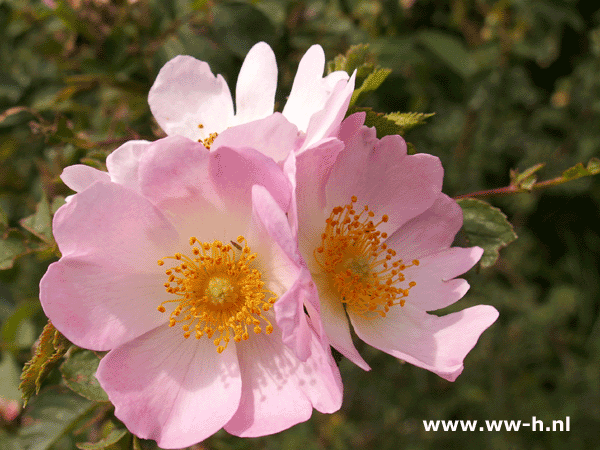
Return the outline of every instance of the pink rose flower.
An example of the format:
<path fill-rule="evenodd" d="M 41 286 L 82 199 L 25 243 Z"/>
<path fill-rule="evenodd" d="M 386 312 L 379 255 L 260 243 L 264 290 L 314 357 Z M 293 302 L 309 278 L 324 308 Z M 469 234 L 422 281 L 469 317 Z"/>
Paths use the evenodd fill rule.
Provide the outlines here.
<path fill-rule="evenodd" d="M 438 158 L 427 154 L 408 155 L 405 141 L 399 136 L 388 136 L 377 140 L 375 129 L 362 126 L 365 113 L 351 115 L 342 125 L 339 135 L 345 146 L 333 151 L 310 150 L 298 155 L 295 177 L 297 202 L 297 211 L 290 214 L 290 220 L 298 233 L 300 250 L 318 288 L 321 317 L 325 331 L 333 347 L 365 370 L 370 368 L 354 347 L 350 333 L 349 321 L 360 339 L 372 346 L 412 364 L 429 370 L 452 382 L 462 372 L 465 355 L 473 348 L 482 332 L 496 320 L 498 313 L 492 306 L 480 305 L 440 317 L 426 313 L 448 306 L 464 296 L 470 286 L 465 280 L 454 278 L 472 268 L 484 252 L 480 247 L 465 248 L 450 247 L 462 224 L 462 212 L 456 202 L 442 193 L 443 168 Z"/>
<path fill-rule="evenodd" d="M 301 151 L 336 135 L 338 128 L 345 115 L 354 87 L 354 76 L 350 77 L 344 71 L 337 71 L 323 77 L 325 58 L 323 50 L 319 45 L 313 45 L 302 58 L 287 102 L 281 113 L 274 113 L 274 105 L 277 82 L 277 67 L 274 53 L 268 44 L 259 41 L 247 54 L 239 74 L 236 87 L 236 112 L 227 84 L 221 75 L 214 76 L 207 63 L 188 56 L 178 56 L 169 61 L 160 71 L 150 91 L 148 99 L 152 113 L 167 135 L 180 135 L 203 143 L 208 148 L 215 149 L 221 146 L 239 146 L 240 142 L 269 156 L 278 162 L 282 162 L 292 150 Z"/>
<path fill-rule="evenodd" d="M 162 448 L 181 448 L 197 443 L 222 428 L 237 436 L 259 436 L 278 432 L 309 418 L 313 408 L 330 414 L 340 408 L 342 397 L 341 379 L 327 344 L 316 331 L 320 328 L 301 313 L 305 299 L 315 296 L 313 283 L 302 261 L 285 214 L 292 200 L 289 179 L 274 161 L 252 149 L 233 150 L 224 146 L 210 153 L 200 144 L 180 136 L 171 136 L 153 143 L 133 142 L 124 145 L 108 159 L 109 174 L 80 166 L 65 169 L 65 181 L 79 192 L 55 214 L 53 227 L 62 258 L 51 265 L 40 283 L 40 299 L 45 312 L 59 331 L 78 346 L 99 351 L 110 350 L 101 362 L 96 376 L 115 407 L 115 414 L 137 436 L 155 440 Z"/>

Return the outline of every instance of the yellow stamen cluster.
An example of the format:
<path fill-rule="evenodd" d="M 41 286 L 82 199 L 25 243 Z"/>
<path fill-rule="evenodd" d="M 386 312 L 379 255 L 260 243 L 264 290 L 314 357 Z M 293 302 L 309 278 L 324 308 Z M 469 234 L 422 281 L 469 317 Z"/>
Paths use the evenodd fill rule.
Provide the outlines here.
<path fill-rule="evenodd" d="M 414 260 L 408 264 L 399 259 L 392 261 L 397 253 L 383 242 L 387 237 L 387 233 L 378 231 L 377 227 L 390 219 L 384 214 L 379 222 L 373 223 L 374 214 L 366 205 L 358 214 L 354 207 L 358 197 L 352 196 L 351 203 L 334 208 L 326 222 L 326 227 L 321 236 L 321 244 L 314 252 L 314 257 L 321 268 L 329 275 L 331 283 L 340 294 L 343 302 L 352 311 L 365 317 L 376 317 L 375 313 L 384 318 L 390 307 L 397 305 L 403 306 L 411 288 L 417 284 L 412 280 L 405 289 L 399 286 L 406 281 L 403 272 L 407 267 L 418 266 L 420 261 Z"/>
<path fill-rule="evenodd" d="M 175 295 L 179 298 L 162 302 L 157 308 L 162 314 L 166 311 L 165 304 L 174 303 L 178 304 L 170 315 L 170 327 L 181 322 L 185 338 L 189 338 L 194 331 L 197 340 L 204 336 L 213 339 L 218 352 L 223 352 L 232 338 L 236 343 L 249 338 L 249 327 L 257 334 L 262 333 L 261 320 L 266 323 L 264 331 L 268 334 L 272 333 L 273 326 L 263 313 L 270 310 L 278 298 L 274 293 L 263 288 L 265 283 L 261 279 L 261 272 L 251 265 L 258 255 L 251 252 L 244 237 L 240 235 L 232 245 L 216 241 L 211 243 L 201 242 L 194 237 L 190 238 L 193 258 L 179 253 L 158 261 L 159 266 L 164 265 L 166 259 L 173 259 L 180 264 L 165 270 L 168 280 L 164 285 L 167 292 Z"/>

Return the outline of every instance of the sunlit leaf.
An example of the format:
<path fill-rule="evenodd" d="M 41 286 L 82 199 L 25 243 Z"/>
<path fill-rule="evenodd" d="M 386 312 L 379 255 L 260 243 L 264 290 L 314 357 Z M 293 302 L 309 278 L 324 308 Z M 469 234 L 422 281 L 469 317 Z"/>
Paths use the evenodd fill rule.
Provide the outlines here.
<path fill-rule="evenodd" d="M 356 85 L 349 106 L 351 107 L 364 98 L 367 94 L 376 90 L 383 82 L 391 72 L 391 69 L 383 68 L 375 65 L 373 55 L 369 50 L 368 45 L 360 44 L 349 48 L 345 55 L 338 55 L 333 60 L 328 62 L 328 72 L 339 71 L 345 71 L 350 75 L 356 71 Z"/>
<path fill-rule="evenodd" d="M 351 113 L 362 111 L 366 112 L 365 125 L 371 127 L 375 127 L 377 131 L 377 137 L 382 138 L 383 136 L 397 134 L 404 136 L 406 132 L 415 127 L 424 124 L 426 119 L 433 116 L 435 113 L 399 113 L 401 112 L 387 114 L 377 113 L 368 108 L 352 108 L 348 111 Z"/>
<path fill-rule="evenodd" d="M 39 343 L 31 360 L 25 364 L 21 377 L 22 383 L 19 385 L 25 405 L 31 397 L 39 392 L 42 382 L 55 365 L 64 355 L 72 345 L 49 321 L 43 330 L 40 336 Z"/>
<path fill-rule="evenodd" d="M 499 256 L 499 250 L 518 238 L 512 226 L 505 216 L 500 210 L 481 200 L 470 198 L 466 198 L 457 200 L 463 211 L 463 230 L 465 234 L 469 245 L 474 246 L 478 246 L 484 249 L 484 253 L 480 261 L 481 267 L 486 268 L 494 265 Z"/>

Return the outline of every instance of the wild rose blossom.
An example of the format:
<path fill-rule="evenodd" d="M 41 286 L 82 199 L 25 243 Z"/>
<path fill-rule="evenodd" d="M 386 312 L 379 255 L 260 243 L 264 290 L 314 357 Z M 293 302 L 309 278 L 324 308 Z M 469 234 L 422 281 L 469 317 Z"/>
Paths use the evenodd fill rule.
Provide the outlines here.
<path fill-rule="evenodd" d="M 108 163 L 111 174 L 79 168 L 65 170 L 65 179 L 79 191 L 54 215 L 54 234 L 63 257 L 51 265 L 40 283 L 40 299 L 46 315 L 69 340 L 84 348 L 108 352 L 98 367 L 97 378 L 115 406 L 115 414 L 136 436 L 156 440 L 162 448 L 179 448 L 195 444 L 222 428 L 237 436 L 259 436 L 277 432 L 309 418 L 313 407 L 322 412 L 333 412 L 341 406 L 341 379 L 325 343 L 302 312 L 303 299 L 313 295 L 314 286 L 303 266 L 285 214 L 292 200 L 289 180 L 274 161 L 251 149 L 235 150 L 223 147 L 209 153 L 201 144 L 176 135 L 151 143 L 127 143 Z M 284 330 L 293 328 L 297 341 L 286 344 L 283 340 Z"/>
<path fill-rule="evenodd" d="M 438 158 L 425 154 L 407 155 L 406 142 L 399 136 L 387 136 L 379 141 L 374 128 L 363 127 L 364 112 L 350 116 L 342 125 L 339 135 L 344 144 L 333 151 L 310 150 L 298 156 L 296 175 L 297 213 L 289 215 L 292 223 L 296 222 L 300 249 L 318 288 L 323 326 L 333 347 L 365 370 L 370 368 L 354 347 L 350 333 L 348 318 L 359 338 L 372 346 L 410 363 L 429 370 L 452 382 L 462 372 L 465 355 L 473 348 L 482 332 L 496 320 L 498 313 L 492 306 L 480 305 L 440 317 L 426 313 L 448 306 L 463 297 L 470 285 L 464 280 L 454 278 L 470 269 L 481 257 L 483 250 L 478 247 L 466 248 L 450 247 L 462 224 L 462 211 L 455 201 L 441 193 L 443 169 Z"/>
<path fill-rule="evenodd" d="M 282 113 L 274 113 L 274 106 L 277 81 L 277 67 L 274 53 L 268 44 L 260 42 L 251 48 L 242 65 L 236 85 L 236 107 L 235 111 L 228 85 L 221 75 L 214 76 L 207 63 L 188 56 L 178 56 L 169 61 L 160 71 L 150 91 L 148 100 L 153 115 L 167 135 L 180 135 L 202 143 L 208 148 L 216 149 L 220 146 L 237 146 L 241 142 L 266 154 L 278 162 L 284 161 L 290 151 L 300 151 L 319 144 L 335 135 L 346 112 L 354 87 L 354 76 L 350 77 L 344 71 L 337 71 L 323 77 L 325 58 L 323 50 L 319 45 L 313 45 L 301 59 L 290 94 Z"/>

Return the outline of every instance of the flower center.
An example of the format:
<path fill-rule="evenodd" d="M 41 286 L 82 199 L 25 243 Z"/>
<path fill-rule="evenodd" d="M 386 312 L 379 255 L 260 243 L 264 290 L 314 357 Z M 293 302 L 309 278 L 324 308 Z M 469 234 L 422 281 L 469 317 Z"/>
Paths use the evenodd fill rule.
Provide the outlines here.
<path fill-rule="evenodd" d="M 205 147 L 206 149 L 210 150 L 212 144 L 218 135 L 217 131 L 209 134 L 207 138 L 203 139 L 198 139 L 198 142 L 202 143 Z M 198 128 L 200 129 L 204 129 L 204 125 L 199 123 Z"/>
<path fill-rule="evenodd" d="M 327 275 L 332 286 L 340 293 L 342 301 L 351 311 L 364 317 L 374 317 L 378 314 L 383 318 L 393 305 L 403 306 L 411 288 L 417 284 L 411 280 L 405 288 L 399 286 L 406 281 L 403 272 L 406 268 L 420 265 L 417 259 L 406 265 L 401 259 L 392 260 L 397 253 L 381 241 L 387 239 L 387 233 L 378 231 L 377 227 L 389 220 L 387 215 L 383 215 L 380 221 L 375 224 L 372 220 L 374 214 L 366 205 L 358 214 L 354 207 L 358 197 L 352 196 L 351 203 L 333 208 L 321 237 L 321 244 L 314 252 L 314 258 Z"/>
<path fill-rule="evenodd" d="M 252 253 L 244 237 L 239 235 L 236 243 L 232 241 L 232 245 L 216 241 L 212 243 L 200 242 L 194 237 L 189 238 L 194 257 L 189 257 L 180 253 L 163 258 L 177 260 L 179 264 L 166 270 L 168 280 L 164 285 L 167 292 L 176 295 L 176 299 L 164 301 L 157 308 L 162 314 L 166 311 L 165 304 L 176 303 L 176 307 L 170 314 L 170 327 L 182 323 L 185 338 L 189 338 L 193 330 L 197 339 L 206 336 L 211 339 L 215 336 L 214 343 L 219 353 L 224 351 L 232 337 L 236 343 L 249 338 L 249 326 L 257 334 L 262 333 L 261 320 L 266 324 L 265 331 L 269 335 L 273 330 L 272 323 L 262 314 L 270 309 L 278 298 L 274 293 L 263 288 L 265 283 L 261 279 L 261 272 L 252 266 L 252 261 L 257 258 L 257 253 Z M 165 265 L 164 260 L 159 260 L 158 265 Z M 236 259 L 236 249 L 239 253 Z"/>

